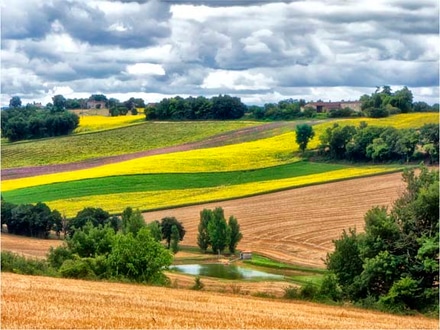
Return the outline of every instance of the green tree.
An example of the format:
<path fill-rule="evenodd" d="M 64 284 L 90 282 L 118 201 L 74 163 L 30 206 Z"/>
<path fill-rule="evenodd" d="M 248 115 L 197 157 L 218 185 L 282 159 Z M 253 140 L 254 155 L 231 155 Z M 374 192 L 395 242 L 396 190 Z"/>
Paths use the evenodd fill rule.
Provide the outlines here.
<path fill-rule="evenodd" d="M 243 235 L 240 231 L 240 226 L 237 219 L 233 216 L 229 217 L 228 225 L 230 229 L 229 251 L 233 254 L 235 253 L 238 242 L 242 239 Z"/>
<path fill-rule="evenodd" d="M 219 207 L 214 209 L 212 219 L 209 221 L 207 229 L 212 249 L 214 253 L 222 253 L 227 246 L 229 246 L 231 235 L 231 230 L 227 223 L 225 218 L 223 209 Z"/>
<path fill-rule="evenodd" d="M 313 138 L 315 134 L 313 129 L 311 125 L 305 124 L 301 124 L 296 126 L 296 142 L 299 146 L 300 150 L 304 153 L 304 152 L 307 147 L 308 142 Z"/>
<path fill-rule="evenodd" d="M 179 239 L 180 241 L 179 231 L 176 225 L 173 225 L 171 229 L 171 249 L 174 254 L 176 254 L 179 250 Z"/>
<path fill-rule="evenodd" d="M 108 225 L 103 226 L 101 225 L 95 226 L 89 221 L 80 229 L 75 231 L 74 236 L 66 238 L 66 243 L 67 247 L 72 254 L 76 254 L 80 257 L 95 257 L 99 255 L 108 255 L 112 248 L 112 244 L 115 234 L 114 230 Z"/>
<path fill-rule="evenodd" d="M 161 230 L 159 221 L 156 220 L 148 224 L 147 227 L 149 229 L 152 236 L 157 242 L 160 242 L 162 239 L 162 232 Z"/>
<path fill-rule="evenodd" d="M 141 212 L 137 209 L 138 210 L 133 211 L 131 207 L 127 207 L 123 212 L 122 217 L 122 229 L 123 233 L 127 233 L 130 232 L 134 235 L 136 235 L 138 231 L 142 228 L 146 226 L 146 224 L 143 217 Z"/>
<path fill-rule="evenodd" d="M 77 213 L 76 217 L 75 217 L 69 221 L 69 231 L 70 235 L 73 235 L 76 229 L 80 229 L 84 227 L 87 222 L 91 222 L 92 226 L 105 225 L 106 223 L 110 223 L 111 218 L 109 213 L 100 208 L 87 207 Z M 119 230 L 118 229 L 116 224 L 112 224 L 115 231 Z"/>
<path fill-rule="evenodd" d="M 10 99 L 9 106 L 9 107 L 14 108 L 20 108 L 22 104 L 22 102 L 20 98 L 21 97 L 15 96 L 14 96 Z"/>
<path fill-rule="evenodd" d="M 325 262 L 328 270 L 335 274 L 342 289 L 345 295 L 349 295 L 351 288 L 357 277 L 361 274 L 363 262 L 360 256 L 359 239 L 354 229 L 349 229 L 348 233 L 344 230 L 339 239 L 333 241 L 335 247 L 335 251 L 327 255 Z"/>
<path fill-rule="evenodd" d="M 135 237 L 130 233 L 125 235 L 121 234 L 117 234 L 113 240 L 112 249 L 108 257 L 107 262 L 111 276 L 128 278 L 137 282 L 154 283 L 158 283 L 163 284 L 165 280 L 163 270 L 171 264 L 173 259 L 171 253 L 164 248 L 161 244 L 154 239 L 147 228 L 142 228 Z"/>
<path fill-rule="evenodd" d="M 174 224 L 177 228 L 179 233 L 179 240 L 183 240 L 184 237 L 186 232 L 184 228 L 182 223 L 178 221 L 175 217 L 166 217 L 161 220 L 161 224 L 162 238 L 166 240 L 168 250 L 170 247 L 172 231 L 172 227 Z"/>
<path fill-rule="evenodd" d="M 211 244 L 208 232 L 208 224 L 211 220 L 213 216 L 213 214 L 211 210 L 205 209 L 200 212 L 200 221 L 198 226 L 198 230 L 197 243 L 200 249 L 204 252 L 206 252 L 210 245 Z"/>
<path fill-rule="evenodd" d="M 65 110 L 66 104 L 67 101 L 63 95 L 56 95 L 52 97 L 54 110 L 58 112 L 61 111 Z"/>

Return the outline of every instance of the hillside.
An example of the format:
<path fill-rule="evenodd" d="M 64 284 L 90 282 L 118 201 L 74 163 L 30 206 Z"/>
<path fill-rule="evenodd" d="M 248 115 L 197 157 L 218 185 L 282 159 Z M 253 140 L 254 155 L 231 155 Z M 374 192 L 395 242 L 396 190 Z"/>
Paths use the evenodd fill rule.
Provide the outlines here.
<path fill-rule="evenodd" d="M 434 329 L 438 328 L 437 320 L 416 316 L 409 317 L 390 315 L 377 312 L 337 306 L 329 306 L 304 302 L 256 298 L 257 297 L 195 291 L 148 286 L 37 277 L 2 273 L 2 311 L 1 318 L 2 328 L 13 329 L 28 328 L 43 329 L 130 328 L 152 328 L 159 329 L 182 328 L 190 329 L 227 328 L 231 329 L 246 328 L 311 329 Z"/>
<path fill-rule="evenodd" d="M 145 213 L 144 217 L 148 223 L 166 216 L 174 216 L 183 223 L 187 233 L 182 244 L 196 247 L 197 226 L 200 218 L 199 212 L 205 208 L 223 207 L 226 216 L 233 215 L 238 218 L 244 237 L 239 245 L 239 249 L 248 249 L 286 262 L 318 267 L 323 267 L 322 259 L 333 248 L 332 239 L 338 238 L 343 228 L 356 227 L 358 231 L 363 231 L 363 216 L 367 210 L 376 205 L 391 205 L 398 195 L 404 188 L 400 173 L 393 173 L 379 176 L 367 177 L 306 187 L 246 198 Z M 43 245 L 46 251 L 51 244 L 58 244 L 59 241 L 43 241 L 35 239 L 15 237 L 12 241 L 10 236 L 2 235 L 2 248 L 20 253 L 31 254 L 33 244 Z"/>

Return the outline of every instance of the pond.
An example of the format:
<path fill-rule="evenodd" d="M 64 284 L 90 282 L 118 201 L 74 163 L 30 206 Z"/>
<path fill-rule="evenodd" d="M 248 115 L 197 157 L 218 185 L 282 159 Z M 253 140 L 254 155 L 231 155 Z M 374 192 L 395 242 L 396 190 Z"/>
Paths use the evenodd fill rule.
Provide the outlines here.
<path fill-rule="evenodd" d="M 179 265 L 171 266 L 170 269 L 178 271 L 186 274 L 200 276 L 204 276 L 221 278 L 226 279 L 283 279 L 282 275 L 271 274 L 266 272 L 251 269 L 233 265 L 226 265 L 218 263 L 214 264 L 195 264 Z"/>

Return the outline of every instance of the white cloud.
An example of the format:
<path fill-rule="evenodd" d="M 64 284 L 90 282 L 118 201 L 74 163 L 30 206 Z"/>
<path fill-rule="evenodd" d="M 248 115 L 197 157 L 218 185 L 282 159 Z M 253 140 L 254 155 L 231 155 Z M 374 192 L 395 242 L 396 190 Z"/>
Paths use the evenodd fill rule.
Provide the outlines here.
<path fill-rule="evenodd" d="M 137 63 L 132 65 L 128 65 L 126 69 L 127 73 L 134 75 L 165 75 L 165 71 L 161 64 L 143 63 Z"/>
<path fill-rule="evenodd" d="M 217 71 L 210 72 L 207 77 L 203 80 L 202 88 L 211 89 L 217 89 L 222 88 L 240 91 L 241 90 L 260 90 L 269 89 L 273 83 L 272 79 L 267 77 L 260 73 L 241 72 L 235 71 L 215 70 Z"/>

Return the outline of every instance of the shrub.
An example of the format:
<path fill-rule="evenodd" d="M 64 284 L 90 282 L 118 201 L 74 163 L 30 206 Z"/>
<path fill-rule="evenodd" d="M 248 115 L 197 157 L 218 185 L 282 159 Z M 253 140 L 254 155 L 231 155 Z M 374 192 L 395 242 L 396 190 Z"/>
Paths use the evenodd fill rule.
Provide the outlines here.
<path fill-rule="evenodd" d="M 316 297 L 318 292 L 318 288 L 313 283 L 309 282 L 308 283 L 301 287 L 299 294 L 301 299 L 308 300 L 314 300 Z"/>
<path fill-rule="evenodd" d="M 69 259 L 72 259 L 72 252 L 65 246 L 59 246 L 55 248 L 51 246 L 47 256 L 47 260 L 51 267 L 52 267 L 57 270 L 59 269 L 64 262 L 65 261 Z"/>
<path fill-rule="evenodd" d="M 331 273 L 327 273 L 324 277 L 320 287 L 318 291 L 318 295 L 320 299 L 325 299 L 323 300 L 329 299 L 333 301 L 338 301 L 342 300 L 342 291 L 338 284 L 338 282 L 335 274 Z"/>
<path fill-rule="evenodd" d="M 287 299 L 299 299 L 300 297 L 300 295 L 298 287 L 292 286 L 290 286 L 284 289 L 284 295 L 283 297 Z"/>
<path fill-rule="evenodd" d="M 74 260 L 70 259 L 65 261 L 60 268 L 59 271 L 62 277 L 80 279 L 89 279 L 97 277 L 90 266 L 89 262 L 83 259 L 76 259 Z"/>
<path fill-rule="evenodd" d="M 48 264 L 45 260 L 33 259 L 27 258 L 11 252 L 5 251 L 1 251 L 1 271 L 10 272 L 27 275 L 47 275 L 52 276 L 56 273 L 50 268 Z"/>
<path fill-rule="evenodd" d="M 195 283 L 192 287 L 193 290 L 201 290 L 203 289 L 205 285 L 204 284 L 201 280 L 199 276 L 198 275 L 195 279 Z"/>

